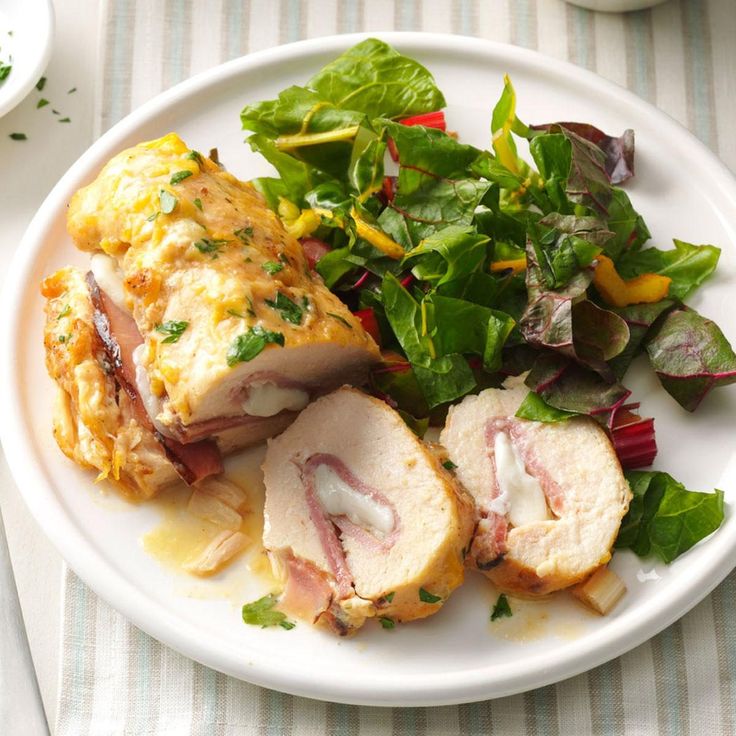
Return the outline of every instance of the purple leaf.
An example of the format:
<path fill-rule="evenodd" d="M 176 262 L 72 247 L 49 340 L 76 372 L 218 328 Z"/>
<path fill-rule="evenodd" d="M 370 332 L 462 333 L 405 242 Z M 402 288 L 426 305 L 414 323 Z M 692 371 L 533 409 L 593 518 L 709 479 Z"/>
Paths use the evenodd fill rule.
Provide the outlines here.
<path fill-rule="evenodd" d="M 718 326 L 692 309 L 683 306 L 672 311 L 663 318 L 654 335 L 645 341 L 645 347 L 652 365 L 663 387 L 688 411 L 694 411 L 711 389 L 736 382 L 736 355 Z"/>

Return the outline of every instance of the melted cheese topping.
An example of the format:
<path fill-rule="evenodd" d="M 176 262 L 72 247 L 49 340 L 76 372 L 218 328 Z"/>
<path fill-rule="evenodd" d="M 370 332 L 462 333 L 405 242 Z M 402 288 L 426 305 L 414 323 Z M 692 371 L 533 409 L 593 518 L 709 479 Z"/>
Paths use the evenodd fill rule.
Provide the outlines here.
<path fill-rule="evenodd" d="M 248 396 L 242 405 L 244 413 L 252 416 L 265 417 L 274 416 L 284 410 L 298 411 L 304 408 L 309 402 L 309 394 L 305 391 L 298 389 L 281 387 L 271 382 L 253 382 L 249 387 Z"/>
<path fill-rule="evenodd" d="M 91 256 L 90 261 L 90 269 L 99 288 L 106 293 L 116 306 L 125 312 L 130 311 L 126 303 L 125 294 L 122 275 L 115 260 L 111 257 L 102 253 L 96 253 Z"/>
<path fill-rule="evenodd" d="M 497 480 L 501 494 L 490 503 L 491 510 L 507 516 L 509 523 L 515 527 L 523 526 L 536 521 L 551 519 L 544 493 L 538 480 L 527 473 L 523 462 L 507 433 L 498 431 L 495 438 L 494 450 Z"/>
<path fill-rule="evenodd" d="M 322 464 L 318 466 L 314 473 L 314 481 L 316 493 L 320 503 L 326 512 L 332 516 L 346 516 L 350 521 L 372 533 L 377 532 L 384 536 L 390 534 L 394 526 L 394 518 L 390 509 L 364 494 L 357 491 L 344 481 L 330 466 Z"/>

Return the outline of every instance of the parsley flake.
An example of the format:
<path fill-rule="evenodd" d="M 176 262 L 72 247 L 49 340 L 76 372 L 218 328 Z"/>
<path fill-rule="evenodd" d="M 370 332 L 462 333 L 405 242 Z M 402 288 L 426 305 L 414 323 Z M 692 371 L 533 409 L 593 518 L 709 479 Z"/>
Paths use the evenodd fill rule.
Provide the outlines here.
<path fill-rule="evenodd" d="M 44 107 L 49 104 L 49 103 L 48 99 L 42 98 L 38 100 L 36 107 L 36 109 L 39 109 Z M 1 74 L 1 69 L 0 71 L 0 76 Z"/>
<path fill-rule="evenodd" d="M 167 190 L 161 189 L 159 195 L 161 210 L 162 214 L 170 214 L 175 209 L 178 199 Z"/>
<path fill-rule="evenodd" d="M 494 621 L 502 617 L 510 617 L 513 615 L 507 598 L 505 594 L 501 594 L 493 608 L 489 620 Z"/>
<path fill-rule="evenodd" d="M 71 121 L 72 120 L 68 117 L 66 117 L 59 119 L 58 123 L 70 123 Z"/>
<path fill-rule="evenodd" d="M 9 136 L 12 140 L 19 141 L 23 141 L 27 140 L 27 137 L 25 133 L 21 133 L 16 132 L 9 134 Z"/>
<path fill-rule="evenodd" d="M 258 325 L 250 328 L 247 332 L 240 335 L 233 342 L 228 350 L 226 358 L 228 366 L 232 367 L 240 362 L 247 362 L 253 359 L 263 351 L 267 344 L 277 344 L 284 347 L 284 338 L 283 333 L 273 332 Z"/>
<path fill-rule="evenodd" d="M 203 157 L 199 152 L 195 150 L 191 150 L 184 158 L 195 161 L 200 167 L 203 163 Z"/>
<path fill-rule="evenodd" d="M 277 602 L 276 598 L 273 594 L 269 594 L 251 603 L 244 605 L 242 609 L 242 616 L 244 623 L 251 625 L 257 625 L 263 628 L 271 626 L 280 626 L 286 630 L 290 630 L 294 628 L 296 624 L 288 619 L 284 613 L 274 609 Z"/>
<path fill-rule="evenodd" d="M 170 183 L 172 186 L 177 184 L 193 175 L 193 172 L 189 170 L 182 170 L 173 174 L 170 179 Z"/>
<path fill-rule="evenodd" d="M 43 90 L 47 80 L 46 77 L 42 76 L 36 84 L 36 88 L 39 92 Z"/>
<path fill-rule="evenodd" d="M 227 314 L 231 315 L 231 316 L 243 319 L 245 318 L 243 314 L 234 309 L 227 309 Z"/>
<path fill-rule="evenodd" d="M 353 329 L 351 324 L 342 316 L 335 313 L 327 312 L 326 314 L 342 323 L 345 326 L 350 329 Z"/>
<path fill-rule="evenodd" d="M 261 267 L 267 274 L 273 275 L 279 272 L 284 268 L 283 264 L 272 261 L 267 261 L 262 264 Z"/>
<path fill-rule="evenodd" d="M 196 198 L 193 200 L 193 204 L 201 211 L 203 211 L 203 206 L 201 200 L 202 199 Z"/>
<path fill-rule="evenodd" d="M 302 308 L 298 306 L 295 302 L 281 292 L 277 292 L 275 300 L 264 299 L 266 305 L 279 312 L 282 319 L 296 325 L 300 325 L 302 320 L 303 312 Z"/>
<path fill-rule="evenodd" d="M 378 619 L 383 629 L 391 630 L 395 628 L 395 624 L 394 620 L 389 617 L 382 616 Z"/>
<path fill-rule="evenodd" d="M 189 321 L 179 321 L 169 320 L 156 325 L 156 331 L 167 336 L 161 341 L 164 344 L 176 343 L 189 325 Z"/>
<path fill-rule="evenodd" d="M 77 91 L 77 87 L 72 87 L 74 88 L 69 89 L 67 93 L 68 94 L 72 94 L 76 92 Z"/>
<path fill-rule="evenodd" d="M 9 75 L 12 70 L 12 64 L 6 64 L 0 63 L 0 82 L 4 81 Z"/>
<path fill-rule="evenodd" d="M 384 596 L 384 599 L 390 604 L 393 600 L 395 595 L 395 591 L 393 591 Z"/>
<path fill-rule="evenodd" d="M 195 242 L 194 245 L 202 254 L 212 254 L 213 259 L 217 256 L 218 252 L 228 241 L 226 240 L 221 240 L 206 238 L 200 240 Z"/>
<path fill-rule="evenodd" d="M 146 221 L 151 222 L 155 221 L 161 213 L 160 211 L 156 211 L 150 215 L 146 218 Z"/>
<path fill-rule="evenodd" d="M 61 311 L 57 316 L 57 321 L 69 315 L 71 311 L 71 306 L 68 304 L 66 304 Z"/>
<path fill-rule="evenodd" d="M 441 597 L 430 593 L 423 588 L 419 588 L 419 598 L 422 602 L 427 603 L 434 604 L 439 602 L 442 600 Z"/>
<path fill-rule="evenodd" d="M 444 468 L 451 471 L 456 469 L 458 466 L 450 460 L 449 459 L 442 463 L 442 464 Z"/>
<path fill-rule="evenodd" d="M 244 244 L 248 244 L 249 240 L 252 236 L 254 231 L 252 227 L 245 227 L 234 231 L 234 235 L 240 239 Z"/>

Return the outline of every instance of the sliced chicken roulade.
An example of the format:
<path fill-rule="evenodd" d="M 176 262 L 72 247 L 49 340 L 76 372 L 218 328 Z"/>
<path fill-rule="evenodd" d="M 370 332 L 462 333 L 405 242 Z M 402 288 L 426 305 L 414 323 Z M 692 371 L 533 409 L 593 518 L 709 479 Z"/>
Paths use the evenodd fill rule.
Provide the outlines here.
<path fill-rule="evenodd" d="M 421 618 L 435 613 L 463 579 L 463 553 L 472 532 L 473 516 L 472 503 L 453 478 L 389 406 L 354 389 L 342 388 L 308 406 L 283 434 L 270 441 L 263 468 L 266 487 L 264 545 L 287 578 L 282 607 L 297 616 L 328 625 L 342 635 L 362 625 L 367 617 L 380 616 L 383 623 Z"/>
<path fill-rule="evenodd" d="M 527 596 L 544 595 L 580 582 L 611 558 L 610 551 L 629 503 L 630 491 L 613 448 L 603 429 L 589 418 L 577 417 L 558 423 L 542 423 L 514 417 L 528 390 L 519 380 L 510 380 L 508 390 L 488 389 L 451 408 L 440 439 L 456 468 L 457 477 L 476 500 L 479 520 L 466 562 L 484 572 L 502 591 Z"/>

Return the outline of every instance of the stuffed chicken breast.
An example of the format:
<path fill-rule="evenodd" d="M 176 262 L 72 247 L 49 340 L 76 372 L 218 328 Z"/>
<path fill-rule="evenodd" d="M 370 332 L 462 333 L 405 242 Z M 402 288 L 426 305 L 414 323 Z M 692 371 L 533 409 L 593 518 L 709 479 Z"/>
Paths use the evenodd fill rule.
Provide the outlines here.
<path fill-rule="evenodd" d="M 447 471 L 389 406 L 356 390 L 344 387 L 312 403 L 282 435 L 270 440 L 263 468 L 266 487 L 264 545 L 287 580 L 281 606 L 294 615 L 327 625 L 343 635 L 362 625 L 366 618 L 378 616 L 391 621 L 406 621 L 434 614 L 463 579 L 463 553 L 472 531 L 473 513 L 471 501 Z"/>
<path fill-rule="evenodd" d="M 362 382 L 369 364 L 378 359 L 378 348 L 357 320 L 308 267 L 301 248 L 255 190 L 187 146 L 177 135 L 172 134 L 121 152 L 105 166 L 95 181 L 72 197 L 68 215 L 68 229 L 77 247 L 92 253 L 90 289 L 100 291 L 94 307 L 104 314 L 122 353 L 131 355 L 135 385 L 157 433 L 185 444 L 216 436 L 225 450 L 251 444 L 282 430 L 312 398 L 347 382 Z M 142 341 L 131 350 L 127 335 L 116 331 L 120 314 L 130 316 Z"/>
<path fill-rule="evenodd" d="M 543 595 L 581 581 L 610 559 L 611 549 L 630 499 L 630 491 L 610 441 L 602 428 L 589 418 L 577 417 L 558 423 L 541 423 L 514 417 L 528 390 L 519 380 L 512 380 L 507 390 L 488 389 L 475 396 L 469 396 L 449 410 L 447 422 L 440 439 L 456 468 L 457 477 L 474 498 L 479 514 L 467 562 L 485 573 L 502 591 L 522 595 Z"/>

